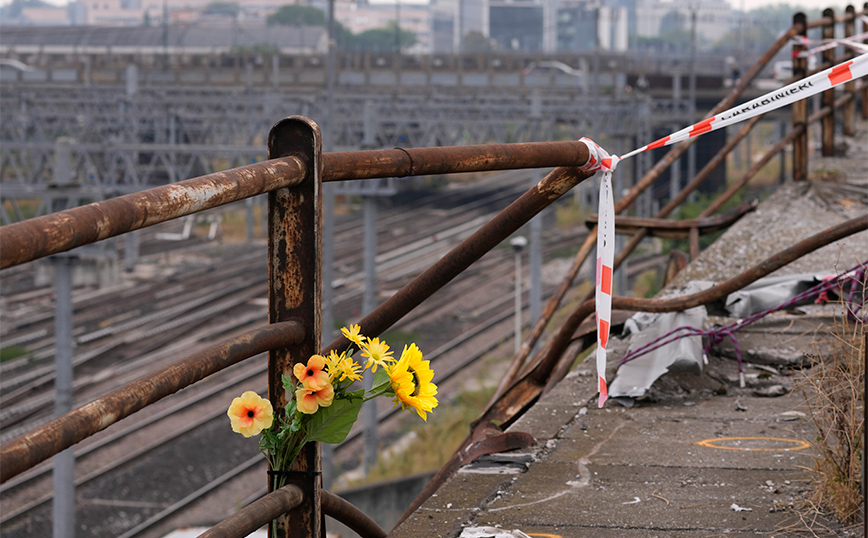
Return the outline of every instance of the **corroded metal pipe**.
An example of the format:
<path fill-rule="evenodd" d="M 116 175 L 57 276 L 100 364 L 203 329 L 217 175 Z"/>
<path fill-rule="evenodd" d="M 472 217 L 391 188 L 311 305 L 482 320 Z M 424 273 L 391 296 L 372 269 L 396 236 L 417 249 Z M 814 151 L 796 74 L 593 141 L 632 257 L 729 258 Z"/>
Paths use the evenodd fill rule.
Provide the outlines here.
<path fill-rule="evenodd" d="M 282 187 L 296 185 L 304 175 L 304 165 L 295 158 L 262 162 L 118 197 L 0 227 L 0 269 L 6 268 L 170 220 L 237 201 Z"/>
<path fill-rule="evenodd" d="M 535 215 L 583 180 L 594 175 L 575 168 L 560 167 L 556 169 L 470 236 L 387 300 L 359 322 L 363 333 L 370 336 L 378 336 L 413 309 L 526 223 Z M 349 341 L 339 336 L 323 352 L 345 348 Z M 587 162 L 588 153 L 586 146 L 582 145 L 582 155 Z"/>
<path fill-rule="evenodd" d="M 180 217 L 300 183 L 306 172 L 304 164 L 294 157 L 270 160 L 114 198 L 0 227 L 0 269 L 6 268 Z M 385 150 L 340 152 L 323 155 L 323 181 L 332 181 L 527 168 L 583 165 L 587 160 L 587 149 L 583 142 L 572 141 Z"/>
<path fill-rule="evenodd" d="M 323 181 L 396 177 L 529 168 L 545 168 L 561 166 L 582 166 L 587 160 L 587 150 L 583 142 L 575 141 L 545 142 L 479 145 L 421 148 L 400 148 L 384 150 L 352 151 L 323 154 Z"/>
<path fill-rule="evenodd" d="M 322 512 L 347 526 L 362 538 L 386 538 L 387 534 L 377 523 L 358 508 L 349 502 L 337 495 L 326 490 L 322 490 Z"/>
<path fill-rule="evenodd" d="M 303 502 L 303 492 L 297 485 L 287 485 L 258 499 L 200 535 L 199 538 L 242 538 L 247 536 L 276 518 L 298 507 Z M 384 538 L 388 535 L 379 525 L 363 512 L 344 499 L 326 490 L 321 490 L 322 500 L 321 504 L 323 513 L 346 525 L 362 538 Z"/>
<path fill-rule="evenodd" d="M 238 362 L 277 347 L 295 345 L 304 339 L 305 330 L 298 322 L 291 321 L 264 326 L 194 353 L 156 374 L 150 374 L 51 421 L 43 426 L 0 447 L 0 459 L 3 463 L 0 469 L 0 482 L 4 482 L 93 434 L 157 401 L 210 375 Z"/>
<path fill-rule="evenodd" d="M 868 229 L 868 213 L 832 227 L 797 243 L 736 276 L 722 283 L 697 293 L 669 299 L 652 299 L 618 296 L 612 297 L 612 309 L 648 312 L 667 312 L 680 311 L 719 300 L 799 258 L 833 242 Z M 547 353 L 530 374 L 530 379 L 536 383 L 545 384 L 549 374 L 571 341 L 573 334 L 580 325 L 595 310 L 595 301 L 592 299 L 584 302 L 569 316 L 551 342 Z"/>
<path fill-rule="evenodd" d="M 757 199 L 753 199 L 740 205 L 731 211 L 723 215 L 713 216 L 707 216 L 700 218 L 681 220 L 673 220 L 661 218 L 646 218 L 623 216 L 616 216 L 615 221 L 615 228 L 616 234 L 633 234 L 641 231 L 650 236 L 671 239 L 683 239 L 688 238 L 690 229 L 697 229 L 701 235 L 712 233 L 729 227 L 747 213 L 755 210 L 758 203 Z M 598 221 L 596 213 L 586 220 L 586 226 L 592 228 L 596 226 Z"/>
<path fill-rule="evenodd" d="M 287 485 L 268 494 L 250 504 L 200 535 L 199 538 L 243 538 L 251 534 L 277 517 L 287 513 L 301 504 L 304 498 L 301 488 L 295 485 Z"/>
<path fill-rule="evenodd" d="M 849 11 L 835 17 L 834 19 L 835 23 L 847 22 L 848 21 L 853 20 L 860 15 L 868 15 L 868 8 L 863 8 L 862 12 L 849 12 Z M 806 22 L 806 28 L 809 29 L 820 27 L 828 24 L 828 18 L 822 17 L 817 19 L 811 20 Z"/>

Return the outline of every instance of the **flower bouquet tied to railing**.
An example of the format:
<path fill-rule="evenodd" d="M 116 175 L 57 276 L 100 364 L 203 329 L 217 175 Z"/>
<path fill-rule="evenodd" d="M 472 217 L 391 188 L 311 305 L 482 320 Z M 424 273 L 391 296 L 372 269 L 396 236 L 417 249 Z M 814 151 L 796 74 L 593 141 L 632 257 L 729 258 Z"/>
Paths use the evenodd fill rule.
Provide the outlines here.
<path fill-rule="evenodd" d="M 233 400 L 227 412 L 233 431 L 249 438 L 262 433 L 259 443 L 260 449 L 267 459 L 272 473 L 274 490 L 285 485 L 285 474 L 307 442 L 340 443 L 346 438 L 358 416 L 363 402 L 380 396 L 391 397 L 396 407 L 416 411 L 423 421 L 438 404 L 437 387 L 432 381 L 434 374 L 415 342 L 404 346 L 400 358 L 396 359 L 385 341 L 361 335 L 358 324 L 340 330 L 361 352 L 361 357 L 367 359 L 363 369 L 353 358 L 353 346 L 340 353 L 332 350 L 328 356 L 312 355 L 306 363 L 295 364 L 291 375 L 283 374 L 282 381 L 288 403 L 276 420 L 271 402 L 250 390 Z M 374 376 L 373 386 L 370 390 L 349 388 L 369 369 Z"/>

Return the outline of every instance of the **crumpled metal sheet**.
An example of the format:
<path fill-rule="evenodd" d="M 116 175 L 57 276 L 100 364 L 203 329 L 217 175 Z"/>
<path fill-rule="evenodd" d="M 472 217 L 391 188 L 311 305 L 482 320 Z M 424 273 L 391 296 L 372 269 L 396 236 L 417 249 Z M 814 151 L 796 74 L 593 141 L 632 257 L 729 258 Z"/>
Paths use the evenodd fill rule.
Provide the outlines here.
<path fill-rule="evenodd" d="M 659 377 L 673 370 L 690 370 L 700 373 L 702 369 L 702 340 L 698 335 L 679 339 L 626 363 L 619 368 L 613 381 L 609 388 L 609 397 L 641 397 Z M 637 313 L 626 322 L 624 333 L 633 335 L 627 352 L 637 349 L 679 327 L 684 326 L 703 328 L 708 315 L 704 305 L 684 311 L 659 314 L 649 313 Z M 684 290 L 679 290 L 679 295 L 696 293 L 712 286 L 711 282 L 694 281 L 689 283 Z"/>

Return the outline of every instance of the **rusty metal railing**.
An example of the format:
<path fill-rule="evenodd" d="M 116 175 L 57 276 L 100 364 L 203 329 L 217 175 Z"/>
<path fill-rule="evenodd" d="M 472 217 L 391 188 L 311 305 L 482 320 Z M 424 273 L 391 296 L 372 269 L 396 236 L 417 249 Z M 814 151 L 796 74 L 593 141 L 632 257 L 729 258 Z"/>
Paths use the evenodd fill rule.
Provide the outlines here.
<path fill-rule="evenodd" d="M 303 162 L 292 156 L 249 165 L 127 195 L 0 227 L 0 270 L 146 227 L 276 190 L 298 185 L 307 171 Z M 580 166 L 588 160 L 587 148 L 579 141 L 510 144 L 340 152 L 322 155 L 322 182 L 532 168 L 545 168 L 559 166 Z"/>
<path fill-rule="evenodd" d="M 276 410 L 285 404 L 279 374 L 319 350 L 319 241 L 320 190 L 321 181 L 559 166 L 536 186 L 361 322 L 367 334 L 379 334 L 574 186 L 591 175 L 574 168 L 588 161 L 587 147 L 581 142 L 562 142 L 350 152 L 322 155 L 317 125 L 300 116 L 279 122 L 269 135 L 269 161 L 259 163 L 0 227 L 0 254 L 3 269 L 120 234 L 260 194 L 269 192 L 269 325 L 195 353 L 159 375 L 137 380 L 0 447 L 2 461 L 1 483 L 150 404 L 236 362 L 269 350 L 269 391 Z M 319 536 L 320 510 L 334 508 L 338 519 L 353 511 L 321 490 L 318 474 L 312 473 L 290 485 L 302 492 L 300 496 L 282 494 L 279 536 Z M 310 443 L 292 470 L 313 471 L 319 470 L 319 445 Z M 369 528 L 369 536 L 380 536 L 362 517 L 353 517 L 348 523 Z"/>
<path fill-rule="evenodd" d="M 269 351 L 269 393 L 275 408 L 282 411 L 285 395 L 280 382 L 280 374 L 323 348 L 319 316 L 321 183 L 331 181 L 529 168 L 558 167 L 499 214 L 359 322 L 364 333 L 376 337 L 589 175 L 576 168 L 588 162 L 587 147 L 581 142 L 559 142 L 322 153 L 318 126 L 306 118 L 290 117 L 276 124 L 267 139 L 270 160 L 9 225 L 0 228 L 0 270 L 152 225 L 264 193 L 269 194 L 269 324 L 193 354 L 159 374 L 137 380 L 0 447 L 0 483 L 156 401 L 226 367 L 264 351 Z M 564 372 L 563 352 L 594 305 L 584 300 L 541 353 L 529 361 L 529 355 L 591 250 L 595 240 L 589 239 L 582 245 L 571 270 L 512 363 L 498 390 L 465 443 L 479 443 L 492 434 L 491 421 L 508 424 Z M 363 515 L 320 488 L 318 444 L 310 444 L 293 467 L 302 476 L 212 530 L 210 536 L 240 537 L 245 530 L 279 516 L 278 536 L 320 536 L 323 511 L 372 536 L 385 535 Z M 613 307 L 652 311 L 683 308 L 744 285 L 825 243 L 866 228 L 864 217 L 839 225 L 792 247 L 748 271 L 699 295 L 666 302 L 615 297 Z M 780 37 L 711 113 L 730 107 L 777 52 L 807 28 L 852 21 L 858 14 L 852 9 L 843 16 L 807 22 L 802 18 Z M 845 122 L 855 95 L 865 89 L 864 83 L 846 88 L 845 94 L 809 117 L 800 115 L 791 132 L 763 158 L 762 165 L 789 143 L 797 147 L 811 122 L 834 116 L 834 109 L 845 106 Z M 715 168 L 758 121 L 750 121 L 655 218 L 667 217 Z M 616 205 L 616 212 L 623 212 L 693 143 L 692 139 L 675 146 Z M 762 167 L 758 162 L 700 216 L 709 217 Z M 617 267 L 648 232 L 645 227 L 636 232 L 615 263 Z M 464 457 L 453 458 L 426 489 L 429 493 Z M 329 351 L 345 343 L 339 338 L 324 348 Z M 582 333 L 590 346 L 592 330 Z"/>

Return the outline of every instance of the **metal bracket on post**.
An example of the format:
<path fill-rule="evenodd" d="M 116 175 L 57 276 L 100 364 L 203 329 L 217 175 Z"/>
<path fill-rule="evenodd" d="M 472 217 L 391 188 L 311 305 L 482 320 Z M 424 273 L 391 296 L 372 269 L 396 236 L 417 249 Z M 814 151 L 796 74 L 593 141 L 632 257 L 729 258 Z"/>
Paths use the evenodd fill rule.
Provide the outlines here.
<path fill-rule="evenodd" d="M 294 319 L 301 322 L 305 329 L 305 340 L 298 346 L 273 350 L 269 353 L 269 396 L 276 413 L 281 415 L 289 397 L 282 388 L 281 374 L 291 375 L 293 364 L 307 361 L 310 356 L 318 353 L 321 346 L 321 273 L 322 183 L 321 134 L 318 126 L 308 118 L 293 116 L 281 120 L 271 129 L 268 139 L 268 158 L 296 157 L 306 165 L 306 176 L 304 182 L 295 187 L 275 190 L 269 193 L 269 322 L 274 323 Z M 298 507 L 278 519 L 276 538 L 319 538 L 325 536 L 321 513 L 320 443 L 308 443 L 290 468 L 298 474 L 286 482 L 297 485 L 303 490 L 304 500 Z"/>

